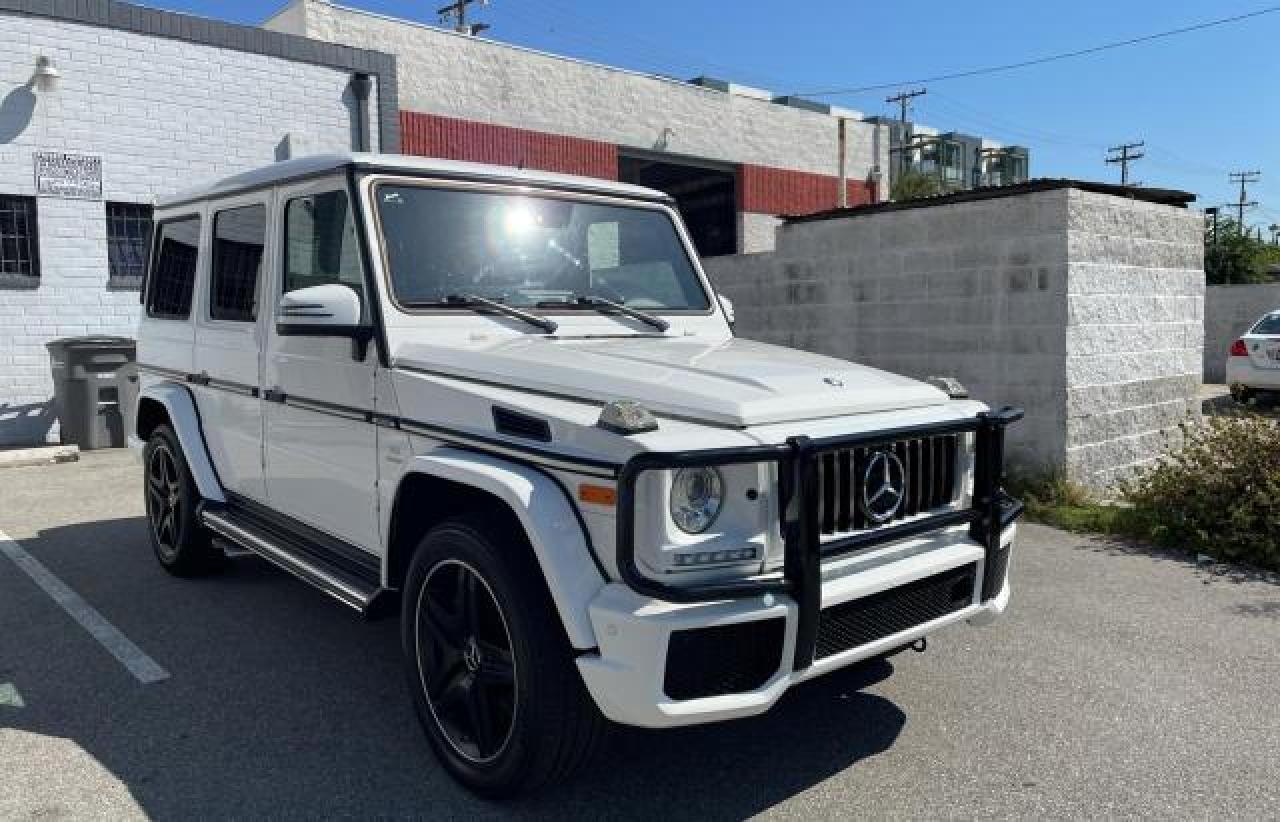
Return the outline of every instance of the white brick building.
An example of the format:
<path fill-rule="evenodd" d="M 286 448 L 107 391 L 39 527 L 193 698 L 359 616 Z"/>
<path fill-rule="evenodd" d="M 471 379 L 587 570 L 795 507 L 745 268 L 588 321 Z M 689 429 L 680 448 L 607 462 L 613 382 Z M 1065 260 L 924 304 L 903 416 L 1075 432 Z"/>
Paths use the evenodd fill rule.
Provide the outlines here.
<path fill-rule="evenodd" d="M 213 178 L 267 163 L 287 153 L 370 147 L 395 151 L 399 143 L 394 60 L 385 54 L 313 42 L 297 37 L 116 3 L 66 4 L 90 7 L 82 16 L 53 13 L 54 3 L 0 0 L 0 445 L 40 442 L 55 434 L 46 341 L 59 337 L 89 334 L 133 335 L 138 312 L 138 271 L 151 205 L 157 196 Z M 36 153 L 72 154 L 79 162 L 100 163 L 101 191 L 79 191 L 76 198 L 37 192 Z M 55 90 L 41 90 L 33 75 L 42 56 L 60 76 Z"/>

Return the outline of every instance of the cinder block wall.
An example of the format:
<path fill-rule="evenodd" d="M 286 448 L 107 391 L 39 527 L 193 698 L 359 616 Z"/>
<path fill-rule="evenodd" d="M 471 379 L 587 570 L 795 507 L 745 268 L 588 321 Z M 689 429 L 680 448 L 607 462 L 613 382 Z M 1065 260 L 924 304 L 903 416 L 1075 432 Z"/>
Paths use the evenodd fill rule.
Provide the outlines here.
<path fill-rule="evenodd" d="M 1222 383 L 1225 379 L 1225 361 L 1231 344 L 1267 312 L 1280 309 L 1280 282 L 1265 284 L 1208 286 L 1205 293 L 1203 370 L 1205 383 Z"/>
<path fill-rule="evenodd" d="M 0 445 L 38 443 L 56 435 L 51 379 L 45 343 L 57 337 L 91 334 L 134 336 L 139 310 L 137 290 L 109 290 L 104 201 L 150 204 L 159 196 L 276 160 L 277 145 L 288 132 L 302 137 L 306 152 L 349 149 L 352 141 L 350 71 L 97 26 L 0 11 L 0 193 L 34 196 L 33 151 L 68 151 L 102 156 L 104 200 L 77 200 L 43 196 L 37 199 L 40 276 L 35 288 L 0 288 Z M 27 86 L 38 54 L 51 57 L 63 77 L 54 93 L 34 92 Z"/>
<path fill-rule="evenodd" d="M 1099 485 L 1110 484 L 1163 454 L 1176 440 L 1179 423 L 1198 414 L 1204 327 L 1203 219 L 1198 212 L 1069 189 L 1067 218 L 1068 256 L 1067 325 L 1066 329 L 1067 443 L 1065 466 L 1069 477 Z"/>
<path fill-rule="evenodd" d="M 717 287 L 735 301 L 740 335 L 846 358 L 912 376 L 952 375 L 990 405 L 1015 404 L 1027 409 L 1027 420 L 1016 428 L 1010 440 L 1010 459 L 1026 468 L 1059 467 L 1081 482 L 1104 485 L 1160 452 L 1158 441 L 1194 404 L 1198 386 L 1199 314 L 1203 295 L 1198 218 L 1188 211 L 1060 188 L 993 199 L 790 224 L 780 228 L 776 253 L 714 258 L 703 262 Z"/>

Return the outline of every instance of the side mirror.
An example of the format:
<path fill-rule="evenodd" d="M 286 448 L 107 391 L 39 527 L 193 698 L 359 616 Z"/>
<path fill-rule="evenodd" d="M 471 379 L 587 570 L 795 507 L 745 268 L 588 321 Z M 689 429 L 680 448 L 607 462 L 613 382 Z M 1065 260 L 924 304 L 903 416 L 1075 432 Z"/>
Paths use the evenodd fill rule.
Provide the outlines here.
<path fill-rule="evenodd" d="M 368 342 L 372 337 L 372 327 L 360 323 L 361 306 L 359 296 L 347 285 L 327 284 L 293 290 L 284 294 L 281 298 L 276 319 L 276 331 L 281 336 L 346 337 L 353 339 L 353 357 L 363 360 Z"/>
<path fill-rule="evenodd" d="M 734 308 L 732 301 L 724 295 L 716 294 L 722 309 L 730 326 L 734 325 L 736 320 Z"/>

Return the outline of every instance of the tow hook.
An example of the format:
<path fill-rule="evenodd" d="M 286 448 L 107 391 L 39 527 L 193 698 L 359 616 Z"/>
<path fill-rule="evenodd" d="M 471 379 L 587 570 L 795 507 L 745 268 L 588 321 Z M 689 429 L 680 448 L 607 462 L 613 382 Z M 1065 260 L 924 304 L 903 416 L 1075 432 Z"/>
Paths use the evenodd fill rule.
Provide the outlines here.
<path fill-rule="evenodd" d="M 909 645 L 912 650 L 918 653 L 924 653 L 927 649 L 927 637 L 921 637 Z"/>

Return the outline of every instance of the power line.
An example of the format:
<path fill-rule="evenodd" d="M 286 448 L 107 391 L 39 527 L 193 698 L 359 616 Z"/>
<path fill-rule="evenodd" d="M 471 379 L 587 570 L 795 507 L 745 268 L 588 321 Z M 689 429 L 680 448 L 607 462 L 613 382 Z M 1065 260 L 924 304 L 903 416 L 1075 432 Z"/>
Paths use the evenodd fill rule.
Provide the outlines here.
<path fill-rule="evenodd" d="M 1145 145 L 1144 140 L 1107 148 L 1110 155 L 1104 161 L 1109 164 L 1119 164 L 1121 168 L 1121 186 L 1129 186 L 1129 164 L 1145 156 L 1144 152 L 1135 150 L 1140 149 Z"/>
<path fill-rule="evenodd" d="M 1178 28 L 1077 50 L 1053 54 L 1021 61 L 960 71 L 918 79 L 848 88 L 801 92 L 797 92 L 796 96 L 833 96 L 894 89 L 905 86 L 939 82 L 1019 69 L 1088 55 L 1233 23 L 1280 11 L 1280 4 L 1251 12 L 1202 22 Z"/>

